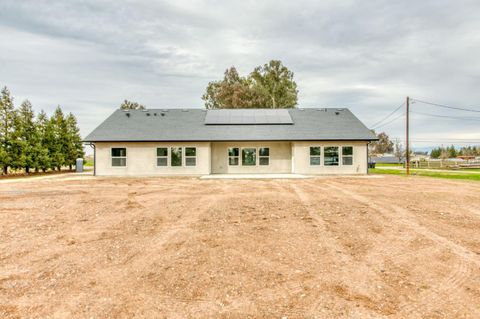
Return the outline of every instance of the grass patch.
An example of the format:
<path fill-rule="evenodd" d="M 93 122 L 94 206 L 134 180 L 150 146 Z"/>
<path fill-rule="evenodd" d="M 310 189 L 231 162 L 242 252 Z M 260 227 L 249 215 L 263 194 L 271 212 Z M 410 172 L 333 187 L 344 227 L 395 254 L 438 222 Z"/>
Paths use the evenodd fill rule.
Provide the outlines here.
<path fill-rule="evenodd" d="M 458 170 L 463 171 L 478 172 L 480 173 L 480 168 L 461 168 Z"/>
<path fill-rule="evenodd" d="M 85 161 L 84 164 L 84 166 L 91 167 L 95 166 L 94 165 L 93 161 Z"/>
<path fill-rule="evenodd" d="M 480 174 L 468 174 L 444 172 L 439 172 L 427 171 L 421 170 L 411 170 L 410 174 L 413 176 L 419 176 L 450 179 L 471 180 L 480 181 Z M 369 173 L 378 174 L 386 174 L 395 175 L 406 176 L 406 172 L 404 170 L 388 169 L 380 169 L 376 168 L 374 169 L 369 169 Z"/>
<path fill-rule="evenodd" d="M 376 167 L 400 167 L 404 165 L 397 163 L 376 163 Z"/>

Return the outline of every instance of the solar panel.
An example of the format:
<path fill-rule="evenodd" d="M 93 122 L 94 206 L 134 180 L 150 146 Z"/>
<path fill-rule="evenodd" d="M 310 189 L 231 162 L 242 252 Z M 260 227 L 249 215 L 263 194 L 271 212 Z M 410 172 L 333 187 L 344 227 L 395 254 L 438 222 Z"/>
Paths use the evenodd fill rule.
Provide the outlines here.
<path fill-rule="evenodd" d="M 208 125 L 252 125 L 269 124 L 293 124 L 293 121 L 287 109 L 223 109 L 221 110 L 207 110 L 207 112 L 204 123 Z"/>

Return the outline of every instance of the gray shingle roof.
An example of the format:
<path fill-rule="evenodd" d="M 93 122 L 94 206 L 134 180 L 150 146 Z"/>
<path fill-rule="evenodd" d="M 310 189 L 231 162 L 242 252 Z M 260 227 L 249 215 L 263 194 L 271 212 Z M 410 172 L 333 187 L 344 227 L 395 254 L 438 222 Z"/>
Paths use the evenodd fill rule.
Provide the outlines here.
<path fill-rule="evenodd" d="M 207 111 L 204 123 L 208 125 L 220 125 L 235 124 L 239 125 L 252 124 L 293 124 L 293 121 L 287 109 L 216 109 Z"/>
<path fill-rule="evenodd" d="M 294 124 L 252 124 L 240 125 L 236 124 L 214 125 L 205 125 L 205 118 L 208 111 L 204 109 L 149 109 L 148 111 L 132 110 L 128 112 L 117 110 L 84 139 L 85 142 L 118 141 L 222 141 L 291 140 L 376 140 L 375 135 L 347 109 L 326 108 L 322 109 L 311 108 L 303 109 L 294 108 L 288 110 Z"/>

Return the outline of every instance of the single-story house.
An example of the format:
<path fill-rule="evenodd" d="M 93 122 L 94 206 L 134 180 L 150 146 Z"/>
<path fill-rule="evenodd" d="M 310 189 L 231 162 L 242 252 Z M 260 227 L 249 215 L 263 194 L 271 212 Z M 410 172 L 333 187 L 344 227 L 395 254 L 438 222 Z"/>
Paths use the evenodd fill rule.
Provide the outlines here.
<path fill-rule="evenodd" d="M 168 175 L 190 175 L 259 173 L 332 174 L 367 174 L 367 147 L 369 142 L 376 139 L 375 135 L 346 108 L 294 108 L 290 109 L 173 109 L 117 110 L 83 140 L 94 146 L 95 175 L 141 176 Z"/>
<path fill-rule="evenodd" d="M 383 164 L 398 164 L 400 165 L 404 163 L 405 161 L 405 160 L 396 156 L 371 156 L 370 159 L 371 162 Z"/>

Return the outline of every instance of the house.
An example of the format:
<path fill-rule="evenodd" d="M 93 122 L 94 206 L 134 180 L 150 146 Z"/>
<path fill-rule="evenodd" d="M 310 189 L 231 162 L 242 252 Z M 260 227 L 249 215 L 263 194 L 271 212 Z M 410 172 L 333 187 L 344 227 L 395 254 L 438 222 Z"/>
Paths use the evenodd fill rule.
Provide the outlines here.
<path fill-rule="evenodd" d="M 370 161 L 378 164 L 402 164 L 406 161 L 402 158 L 400 158 L 393 155 L 391 156 L 387 156 L 383 155 L 385 156 L 372 156 L 370 157 Z"/>
<path fill-rule="evenodd" d="M 367 146 L 369 142 L 376 139 L 375 135 L 356 118 L 347 108 L 294 108 L 290 109 L 160 109 L 138 110 L 117 110 L 83 140 L 94 147 L 96 175 L 142 176 L 165 175 L 189 175 L 259 173 L 334 174 L 367 174 Z"/>

